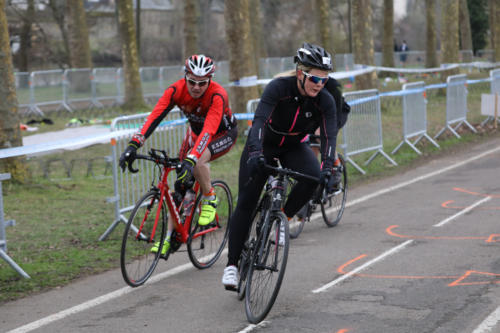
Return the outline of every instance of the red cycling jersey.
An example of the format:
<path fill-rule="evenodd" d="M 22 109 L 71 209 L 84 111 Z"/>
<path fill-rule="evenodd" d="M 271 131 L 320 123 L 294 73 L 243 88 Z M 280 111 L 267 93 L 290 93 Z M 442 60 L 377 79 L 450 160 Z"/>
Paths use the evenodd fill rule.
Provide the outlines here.
<path fill-rule="evenodd" d="M 176 82 L 167 88 L 146 120 L 140 131 L 138 137 L 134 136 L 133 140 L 142 145 L 144 140 L 148 138 L 151 134 L 173 107 L 177 105 L 182 111 L 188 119 L 192 130 L 197 137 L 196 141 L 191 152 L 198 160 L 215 134 L 219 132 L 228 130 L 234 122 L 231 111 L 229 107 L 227 92 L 221 85 L 215 82 L 211 81 L 205 93 L 199 98 L 195 99 L 189 94 L 185 79 L 181 79 Z M 145 139 L 141 140 L 140 135 Z"/>

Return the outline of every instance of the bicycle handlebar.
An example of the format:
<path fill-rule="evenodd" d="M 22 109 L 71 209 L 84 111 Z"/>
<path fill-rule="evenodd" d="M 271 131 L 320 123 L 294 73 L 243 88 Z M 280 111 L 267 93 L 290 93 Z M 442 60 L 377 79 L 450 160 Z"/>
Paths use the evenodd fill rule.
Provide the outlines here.
<path fill-rule="evenodd" d="M 169 158 L 166 152 L 162 150 L 152 149 L 148 152 L 148 155 L 137 154 L 135 159 L 141 159 L 151 161 L 158 165 L 160 164 L 166 167 L 175 167 L 179 164 L 180 160 L 179 158 Z M 133 173 L 137 173 L 140 169 L 133 169 L 133 162 L 128 164 L 128 170 Z M 157 154 L 161 152 L 161 155 Z"/>
<path fill-rule="evenodd" d="M 291 170 L 291 169 L 276 167 L 273 166 L 268 164 L 264 164 L 264 168 L 289 176 L 291 176 L 297 178 L 303 178 L 315 181 L 319 183 L 319 178 Z"/>

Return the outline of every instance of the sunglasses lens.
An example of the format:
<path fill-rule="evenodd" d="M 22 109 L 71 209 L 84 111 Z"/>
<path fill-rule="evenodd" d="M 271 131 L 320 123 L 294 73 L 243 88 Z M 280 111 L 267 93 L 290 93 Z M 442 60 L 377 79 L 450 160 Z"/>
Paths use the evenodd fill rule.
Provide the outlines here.
<path fill-rule="evenodd" d="M 315 76 L 310 76 L 310 80 L 315 84 L 321 83 L 322 85 L 325 81 L 326 83 L 326 78 L 323 78 Z"/>
<path fill-rule="evenodd" d="M 193 86 L 198 85 L 200 87 L 204 87 L 208 82 L 208 80 L 198 81 L 191 79 L 189 79 L 187 80 L 189 84 Z"/>

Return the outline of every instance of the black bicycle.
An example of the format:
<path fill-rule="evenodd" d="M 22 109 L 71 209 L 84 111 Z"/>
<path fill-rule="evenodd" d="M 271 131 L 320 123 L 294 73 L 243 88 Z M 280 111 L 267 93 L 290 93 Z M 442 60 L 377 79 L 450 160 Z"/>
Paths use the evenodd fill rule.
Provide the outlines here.
<path fill-rule="evenodd" d="M 317 178 L 296 172 L 288 169 L 266 165 L 265 167 L 276 174 L 276 177 L 270 176 L 265 186 L 264 191 L 252 216 L 252 227 L 240 257 L 238 295 L 241 301 L 245 297 L 245 308 L 248 321 L 252 323 L 257 323 L 263 320 L 271 309 L 276 299 L 282 283 L 286 267 L 289 247 L 289 230 L 288 221 L 281 209 L 290 177 L 298 178 L 302 177 L 318 181 Z"/>
<path fill-rule="evenodd" d="M 306 222 L 310 222 L 311 216 L 316 210 L 318 205 L 320 206 L 324 222 L 329 227 L 334 227 L 340 222 L 345 208 L 347 194 L 348 184 L 347 170 L 344 158 L 339 152 L 338 157 L 340 161 L 340 165 L 334 167 L 335 171 L 341 174 L 341 180 L 332 193 L 328 193 L 325 189 L 318 188 L 318 192 L 316 194 L 301 210 L 298 214 L 299 220 L 290 224 L 290 238 L 294 239 L 297 238 L 302 231 Z M 288 183 L 294 184 L 295 180 L 291 179 Z"/>

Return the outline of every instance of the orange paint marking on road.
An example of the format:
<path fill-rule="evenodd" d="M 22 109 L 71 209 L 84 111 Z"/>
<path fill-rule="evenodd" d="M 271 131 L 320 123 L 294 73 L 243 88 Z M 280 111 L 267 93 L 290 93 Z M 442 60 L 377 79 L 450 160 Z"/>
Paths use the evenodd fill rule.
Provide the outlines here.
<path fill-rule="evenodd" d="M 487 194 L 476 192 L 470 191 L 466 189 L 455 187 L 453 190 L 469 194 L 478 196 L 489 197 L 496 198 L 500 198 L 500 195 L 491 194 Z"/>
<path fill-rule="evenodd" d="M 451 287 L 456 286 L 476 285 L 493 284 L 500 284 L 500 274 L 486 272 L 482 272 L 473 270 L 469 270 L 463 275 L 460 278 L 447 285 Z M 482 281 L 466 282 L 462 282 L 466 279 L 474 275 L 493 277 L 494 277 L 498 278 L 492 281 Z"/>
<path fill-rule="evenodd" d="M 485 241 L 488 242 L 500 242 L 500 234 L 491 234 L 489 238 Z"/>
<path fill-rule="evenodd" d="M 448 236 L 421 236 L 405 235 L 397 234 L 392 230 L 400 226 L 396 225 L 392 225 L 386 229 L 386 231 L 389 235 L 400 238 L 419 239 L 430 239 L 451 240 L 458 240 L 479 239 L 483 239 L 487 242 L 492 242 L 488 240 L 494 235 L 490 235 L 488 239 L 488 237 L 474 236 L 454 236 L 456 237 Z"/>
<path fill-rule="evenodd" d="M 336 332 L 338 333 L 345 333 L 349 332 L 349 329 L 341 329 Z"/>
<path fill-rule="evenodd" d="M 353 259 L 338 267 L 337 272 L 341 274 L 345 274 L 348 272 L 344 272 L 344 268 L 350 265 L 354 262 L 359 260 L 367 256 L 366 254 L 363 254 L 359 256 L 358 257 Z"/>

